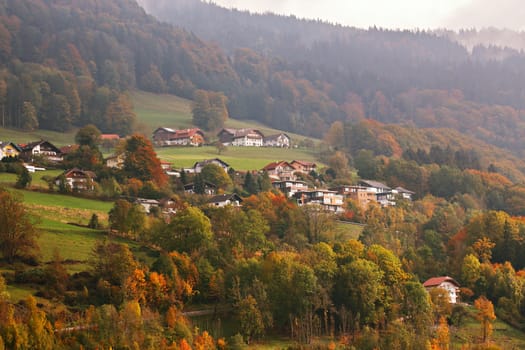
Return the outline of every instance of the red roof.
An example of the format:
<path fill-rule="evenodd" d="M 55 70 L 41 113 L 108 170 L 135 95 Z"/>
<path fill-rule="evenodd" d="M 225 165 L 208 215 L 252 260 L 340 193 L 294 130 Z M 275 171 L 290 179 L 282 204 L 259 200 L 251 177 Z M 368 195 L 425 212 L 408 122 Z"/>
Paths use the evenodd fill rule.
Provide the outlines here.
<path fill-rule="evenodd" d="M 441 277 L 434 277 L 429 279 L 423 283 L 424 288 L 425 287 L 435 287 L 440 285 L 445 282 L 449 282 L 456 285 L 458 287 L 459 287 L 459 283 L 451 277 L 447 276 L 443 276 Z"/>
<path fill-rule="evenodd" d="M 189 138 L 195 135 L 195 134 L 199 134 L 203 135 L 203 133 L 201 129 L 197 128 L 191 128 L 193 129 L 189 129 L 175 130 L 175 134 L 170 138 L 174 139 L 185 138 Z"/>
<path fill-rule="evenodd" d="M 286 161 L 277 161 L 279 162 L 274 162 L 270 163 L 263 168 L 263 170 L 271 170 L 275 169 L 279 166 L 281 165 L 283 166 L 287 166 L 291 168 L 293 168 L 293 166 L 289 163 Z"/>
<path fill-rule="evenodd" d="M 100 137 L 101 140 L 119 140 L 120 138 L 120 136 L 116 134 L 102 134 Z"/>

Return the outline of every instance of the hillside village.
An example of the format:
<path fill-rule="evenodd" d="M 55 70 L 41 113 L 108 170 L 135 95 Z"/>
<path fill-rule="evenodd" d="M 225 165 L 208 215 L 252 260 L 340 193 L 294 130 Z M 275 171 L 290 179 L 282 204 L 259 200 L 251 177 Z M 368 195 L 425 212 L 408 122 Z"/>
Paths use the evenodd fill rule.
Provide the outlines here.
<path fill-rule="evenodd" d="M 256 171 L 252 171 L 250 175 L 256 178 L 267 176 L 273 189 L 282 193 L 299 205 L 317 205 L 324 210 L 336 214 L 344 213 L 347 200 L 353 200 L 362 210 L 366 210 L 371 203 L 375 203 L 383 207 L 396 205 L 397 200 L 411 200 L 414 193 L 401 187 L 391 188 L 381 182 L 370 180 L 361 180 L 356 184 L 339 185 L 331 187 L 312 186 L 313 181 L 305 181 L 319 176 L 317 163 L 299 160 L 286 161 L 282 160 L 270 163 Z M 45 139 L 24 144 L 16 144 L 12 142 L 0 142 L 0 161 L 7 162 L 21 161 L 29 173 L 45 169 L 45 167 L 64 168 L 64 172 L 50 183 L 50 187 L 63 188 L 72 193 L 96 196 L 95 190 L 101 177 L 93 169 L 67 168 L 67 164 L 75 161 L 75 157 L 82 157 L 77 153 L 80 145 L 71 145 L 60 148 Z M 247 195 L 246 188 L 237 193 L 224 193 L 225 189 L 208 179 L 202 184 L 196 184 L 194 180 L 200 175 L 207 166 L 217 167 L 233 178 L 240 178 L 241 183 L 245 182 L 247 172 L 238 172 L 220 158 L 199 160 L 191 168 L 173 169 L 169 162 L 160 161 L 161 170 L 169 177 L 184 178 L 180 190 L 187 194 L 198 194 L 208 196 L 208 202 L 215 206 L 242 205 L 241 195 Z M 290 147 L 292 143 L 290 138 L 283 133 L 266 137 L 257 129 L 222 129 L 217 135 L 219 142 L 226 146 L 239 147 Z M 158 147 L 181 147 L 202 146 L 206 141 L 204 132 L 198 128 L 178 130 L 164 127 L 160 127 L 153 132 L 153 144 Z M 116 171 L 122 170 L 126 159 L 126 152 L 119 152 L 104 158 L 104 168 Z M 148 214 L 153 207 L 158 207 L 163 203 L 171 203 L 168 199 L 161 201 L 157 194 L 152 198 L 133 198 L 135 202 L 142 205 Z M 121 141 L 117 134 L 100 134 L 96 145 L 109 149 L 116 146 Z"/>

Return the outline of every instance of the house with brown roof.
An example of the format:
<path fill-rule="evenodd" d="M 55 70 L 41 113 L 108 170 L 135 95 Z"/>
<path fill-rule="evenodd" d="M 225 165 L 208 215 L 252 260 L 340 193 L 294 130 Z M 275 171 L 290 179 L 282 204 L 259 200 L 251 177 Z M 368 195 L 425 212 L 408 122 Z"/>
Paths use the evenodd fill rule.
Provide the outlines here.
<path fill-rule="evenodd" d="M 48 141 L 42 140 L 37 141 L 22 145 L 19 145 L 21 149 L 20 157 L 29 162 L 33 162 L 36 158 L 41 157 L 46 159 L 52 162 L 60 162 L 63 160 L 63 156 L 61 150 L 57 147 Z"/>
<path fill-rule="evenodd" d="M 303 173 L 308 174 L 313 171 L 316 172 L 317 170 L 317 164 L 313 162 L 304 161 L 300 160 L 293 160 L 290 164 L 298 171 L 302 172 Z"/>
<path fill-rule="evenodd" d="M 429 291 L 436 288 L 440 288 L 444 290 L 448 293 L 450 303 L 454 304 L 458 302 L 459 295 L 460 291 L 459 287 L 460 287 L 459 283 L 454 279 L 448 276 L 443 276 L 439 277 L 434 277 L 429 279 L 422 284 L 428 292 Z"/>
<path fill-rule="evenodd" d="M 362 209 L 367 209 L 370 203 L 374 203 L 378 201 L 375 192 L 369 190 L 369 188 L 363 186 L 347 185 L 341 185 L 330 188 L 330 190 L 335 191 L 340 194 L 349 199 L 356 201 Z"/>
<path fill-rule="evenodd" d="M 296 178 L 295 173 L 296 169 L 287 161 L 276 161 L 278 162 L 273 162 L 266 165 L 262 170 L 267 172 L 270 178 L 275 180 L 282 181 L 295 180 Z"/>
<path fill-rule="evenodd" d="M 87 171 L 76 168 L 74 168 L 64 172 L 63 174 L 55 179 L 55 184 L 58 186 L 62 186 L 61 181 L 65 181 L 64 185 L 68 186 L 73 192 L 81 192 L 92 191 L 95 189 L 94 182 L 96 178 L 96 174 L 91 171 Z"/>
<path fill-rule="evenodd" d="M 291 139 L 287 134 L 283 133 L 279 133 L 279 134 L 272 135 L 264 137 L 263 142 L 265 147 L 274 147 L 289 148 L 291 145 Z"/>
<path fill-rule="evenodd" d="M 247 128 L 241 129 L 223 128 L 217 135 L 221 143 L 226 146 L 234 146 L 257 147 L 262 147 L 264 144 L 264 136 L 259 130 L 255 129 Z"/>
<path fill-rule="evenodd" d="M 178 130 L 164 127 L 158 127 L 153 133 L 153 141 L 155 145 L 160 146 L 200 146 L 204 144 L 205 138 L 204 133 L 201 129 L 197 128 L 182 129 Z"/>
<path fill-rule="evenodd" d="M 204 167 L 209 164 L 214 164 L 220 167 L 227 173 L 230 167 L 231 166 L 227 163 L 218 158 L 213 158 L 215 159 L 210 159 L 201 161 L 194 164 L 193 168 L 185 169 L 184 170 L 184 171 L 197 174 L 201 172 Z"/>

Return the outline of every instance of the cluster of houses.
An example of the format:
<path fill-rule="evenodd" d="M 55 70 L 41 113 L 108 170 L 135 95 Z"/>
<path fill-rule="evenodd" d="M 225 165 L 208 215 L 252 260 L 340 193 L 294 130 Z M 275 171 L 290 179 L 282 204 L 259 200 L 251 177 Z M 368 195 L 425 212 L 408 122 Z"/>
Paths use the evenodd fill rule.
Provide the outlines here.
<path fill-rule="evenodd" d="M 287 134 L 283 133 L 268 136 L 264 136 L 262 132 L 256 129 L 250 128 L 235 129 L 233 128 L 223 128 L 217 135 L 219 142 L 226 146 L 257 147 L 291 147 L 291 139 Z M 153 133 L 152 139 L 156 146 L 201 146 L 206 143 L 205 134 L 200 128 L 179 129 L 175 129 L 164 127 L 159 127 Z"/>

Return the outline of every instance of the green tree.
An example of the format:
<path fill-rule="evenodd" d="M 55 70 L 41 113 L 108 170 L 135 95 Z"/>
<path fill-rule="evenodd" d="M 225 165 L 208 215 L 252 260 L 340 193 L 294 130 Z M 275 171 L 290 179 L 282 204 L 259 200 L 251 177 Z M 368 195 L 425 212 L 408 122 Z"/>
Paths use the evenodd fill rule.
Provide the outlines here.
<path fill-rule="evenodd" d="M 187 207 L 177 212 L 168 225 L 158 233 L 154 239 L 155 243 L 165 250 L 170 251 L 188 252 L 189 253 L 207 248 L 211 244 L 213 236 L 210 221 L 201 210 L 195 207 Z"/>
<path fill-rule="evenodd" d="M 78 145 L 83 146 L 88 146 L 93 149 L 98 149 L 98 145 L 100 144 L 101 131 L 94 125 L 90 124 L 83 127 L 78 130 L 75 136 L 75 141 Z"/>
<path fill-rule="evenodd" d="M 228 118 L 227 102 L 228 100 L 224 94 L 217 92 L 212 92 L 201 90 L 197 90 L 194 94 L 194 101 L 192 105 L 192 117 L 193 124 L 207 131 L 216 130 L 223 127 L 224 123 Z"/>
<path fill-rule="evenodd" d="M 209 182 L 215 184 L 217 188 L 224 189 L 232 185 L 232 180 L 224 170 L 223 168 L 215 164 L 210 163 L 204 166 L 201 171 L 200 175 L 204 181 Z"/>
<path fill-rule="evenodd" d="M 114 285 L 122 286 L 126 280 L 138 266 L 129 247 L 125 244 L 103 241 L 98 241 L 95 245 L 90 263 L 94 275 Z"/>
<path fill-rule="evenodd" d="M 28 101 L 27 101 L 23 103 L 22 112 L 22 128 L 29 131 L 32 131 L 38 128 L 39 124 L 37 116 L 37 112 L 36 109 L 32 103 Z"/>
<path fill-rule="evenodd" d="M 22 172 L 18 175 L 15 187 L 21 189 L 26 188 L 31 184 L 32 178 L 31 174 L 29 172 L 26 167 L 22 167 Z"/>
<path fill-rule="evenodd" d="M 4 259 L 11 263 L 18 257 L 35 257 L 39 249 L 37 239 L 39 233 L 35 225 L 34 220 L 26 209 L 22 202 L 11 193 L 0 189 L 0 251 Z"/>
<path fill-rule="evenodd" d="M 138 235 L 142 232 L 146 219 L 146 215 L 141 205 L 132 203 L 125 200 L 118 199 L 109 213 L 109 218 L 110 228 L 122 233 L 131 234 L 136 237 Z"/>
<path fill-rule="evenodd" d="M 264 333 L 265 327 L 263 317 L 261 312 L 258 307 L 256 299 L 252 295 L 248 295 L 248 296 L 239 301 L 236 306 L 238 310 L 238 316 L 240 324 L 240 330 L 245 339 L 248 344 L 250 344 L 251 340 L 260 336 Z"/>

